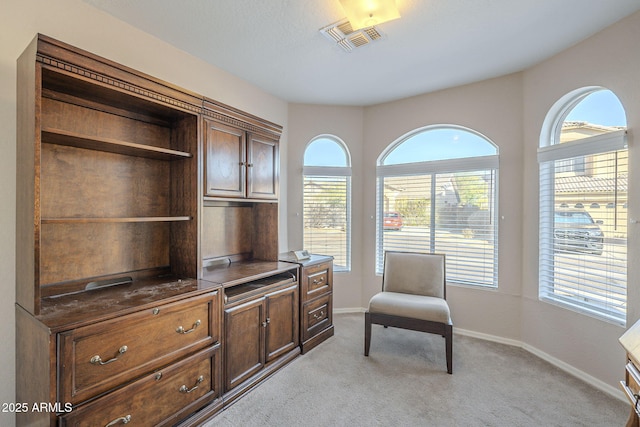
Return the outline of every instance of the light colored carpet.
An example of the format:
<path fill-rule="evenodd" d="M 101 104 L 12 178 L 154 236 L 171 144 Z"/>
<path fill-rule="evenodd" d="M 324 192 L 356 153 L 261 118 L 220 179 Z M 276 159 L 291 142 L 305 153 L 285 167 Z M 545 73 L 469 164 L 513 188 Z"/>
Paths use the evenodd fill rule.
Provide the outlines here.
<path fill-rule="evenodd" d="M 371 350 L 368 358 L 363 355 L 363 338 L 364 318 L 363 314 L 340 314 L 334 316 L 336 335 L 309 352 L 301 356 L 205 425 L 209 427 L 226 426 L 520 426 L 624 426 L 630 406 L 573 377 L 522 349 L 459 335 L 454 336 L 454 375 L 446 374 L 444 339 L 440 336 L 377 326 L 373 326 Z"/>

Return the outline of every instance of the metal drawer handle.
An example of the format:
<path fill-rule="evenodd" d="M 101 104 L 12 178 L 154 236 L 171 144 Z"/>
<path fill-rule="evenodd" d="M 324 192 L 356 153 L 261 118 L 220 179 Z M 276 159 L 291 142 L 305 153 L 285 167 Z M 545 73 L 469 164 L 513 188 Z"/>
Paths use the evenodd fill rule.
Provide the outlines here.
<path fill-rule="evenodd" d="M 198 377 L 194 386 L 190 389 L 188 389 L 186 385 L 182 385 L 179 389 L 179 392 L 184 393 L 190 393 L 197 389 L 199 384 L 203 382 L 204 381 L 204 377 L 202 375 Z"/>
<path fill-rule="evenodd" d="M 316 285 L 314 284 L 319 284 L 324 282 L 324 276 L 319 279 L 317 279 L 313 280 L 313 284 Z"/>
<path fill-rule="evenodd" d="M 319 319 L 324 318 L 325 314 L 324 311 L 320 311 L 319 313 L 314 313 L 313 317 L 316 319 Z"/>
<path fill-rule="evenodd" d="M 123 345 L 123 346 L 119 348 L 118 353 L 115 357 L 106 361 L 102 361 L 101 357 L 98 355 L 93 356 L 90 360 L 90 363 L 96 365 L 104 365 L 117 361 L 119 356 L 125 353 L 128 349 L 127 345 Z"/>
<path fill-rule="evenodd" d="M 179 326 L 176 330 L 177 333 L 182 334 L 187 334 L 192 332 L 201 324 L 201 320 L 198 319 L 193 325 L 191 329 L 186 330 L 182 327 L 184 326 Z"/>
<path fill-rule="evenodd" d="M 131 415 L 126 415 L 126 416 L 115 419 L 107 424 L 106 425 L 105 427 L 110 427 L 120 423 L 124 424 L 128 424 L 131 420 Z"/>

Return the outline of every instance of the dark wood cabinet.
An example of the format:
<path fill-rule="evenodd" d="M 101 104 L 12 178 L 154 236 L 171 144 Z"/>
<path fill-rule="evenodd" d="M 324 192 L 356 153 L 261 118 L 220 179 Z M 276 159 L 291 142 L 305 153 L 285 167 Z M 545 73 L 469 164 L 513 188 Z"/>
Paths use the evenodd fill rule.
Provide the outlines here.
<path fill-rule="evenodd" d="M 198 280 L 203 262 L 200 256 L 201 148 L 200 125 L 203 97 L 56 40 L 38 34 L 18 60 L 16 335 L 16 399 L 29 403 L 69 404 L 72 410 L 58 404 L 57 411 L 16 414 L 17 425 L 105 425 L 122 417 L 172 425 L 199 410 L 212 414 L 221 408 L 221 356 L 222 299 L 219 285 Z M 178 381 L 193 389 L 193 375 L 204 377 L 196 392 L 174 398 L 158 394 Z M 161 408 L 142 408 L 142 400 L 172 403 Z M 153 379 L 161 372 L 164 380 Z"/>
<path fill-rule="evenodd" d="M 298 329 L 298 310 L 299 298 L 298 285 L 297 281 L 294 285 L 273 291 L 265 296 L 266 318 L 265 337 L 265 344 L 266 362 L 268 363 L 281 356 L 295 349 L 299 345 Z"/>
<path fill-rule="evenodd" d="M 147 374 L 134 382 L 63 415 L 60 420 L 60 426 L 83 426 L 87 427 L 128 424 L 171 426 L 221 395 L 219 366 L 220 348 L 219 344 L 182 359 L 176 363 Z"/>
<path fill-rule="evenodd" d="M 279 146 L 278 141 L 256 134 L 248 133 L 247 168 L 247 197 L 254 199 L 277 199 L 278 195 L 279 167 Z"/>
<path fill-rule="evenodd" d="M 298 345 L 298 283 L 289 284 L 272 289 L 271 285 L 265 285 L 267 294 L 247 297 L 249 301 L 225 308 L 225 349 L 226 373 L 225 390 L 229 391 L 261 370 L 265 365 L 295 349 Z M 255 286 L 250 284 L 251 289 Z"/>
<path fill-rule="evenodd" d="M 630 413 L 625 427 L 635 427 L 640 425 L 640 408 L 638 404 L 640 393 L 640 320 L 633 325 L 618 339 L 626 353 L 626 363 L 624 373 L 624 379 L 619 383 L 630 404 Z"/>
<path fill-rule="evenodd" d="M 226 125 L 210 120 L 205 120 L 206 129 L 205 150 L 205 195 L 212 196 L 242 198 L 246 197 L 246 173 L 247 165 L 246 134 L 244 130 Z"/>
<path fill-rule="evenodd" d="M 225 407 L 295 357 L 300 354 L 299 339 L 299 285 L 297 267 L 287 263 L 267 261 L 241 261 L 208 269 L 204 277 L 210 281 L 220 283 L 224 289 L 224 313 L 225 335 L 223 344 L 224 350 L 224 393 L 223 398 Z"/>
<path fill-rule="evenodd" d="M 17 413 L 17 425 L 42 426 L 118 425 L 132 422 L 147 425 L 200 425 L 300 354 L 300 310 L 299 269 L 290 263 L 278 262 L 278 195 L 280 126 L 46 36 L 38 35 L 18 60 L 17 210 L 16 221 L 16 400 L 23 403 L 51 405 L 56 411 Z"/>
<path fill-rule="evenodd" d="M 206 173 L 205 178 L 206 196 L 229 198 L 265 199 L 270 200 L 277 199 L 277 195 L 279 172 L 279 145 L 276 139 L 244 131 L 243 129 L 219 123 L 213 120 L 205 120 L 206 131 L 205 144 L 205 167 Z"/>
<path fill-rule="evenodd" d="M 279 140 L 281 129 L 277 125 L 205 98 L 204 108 L 205 148 L 205 197 L 258 200 L 277 200 L 279 184 Z"/>
<path fill-rule="evenodd" d="M 334 335 L 334 328 L 332 320 L 333 306 L 333 257 L 313 254 L 308 259 L 298 260 L 290 252 L 279 256 L 282 261 L 298 264 L 300 269 L 299 275 L 300 279 L 300 340 L 302 353 L 307 352 L 330 337 Z"/>
<path fill-rule="evenodd" d="M 225 391 L 230 390 L 248 379 L 263 368 L 265 363 L 265 354 L 264 350 L 265 334 L 263 325 L 265 317 L 264 312 L 265 308 L 263 298 L 257 300 L 253 300 L 232 308 L 225 308 Z"/>

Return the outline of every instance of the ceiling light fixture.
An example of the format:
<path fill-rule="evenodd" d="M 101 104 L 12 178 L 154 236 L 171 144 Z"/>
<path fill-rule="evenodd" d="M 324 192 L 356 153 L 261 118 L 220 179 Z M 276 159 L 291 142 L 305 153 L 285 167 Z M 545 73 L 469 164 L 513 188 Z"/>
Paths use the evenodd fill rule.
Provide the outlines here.
<path fill-rule="evenodd" d="M 397 8 L 394 0 L 339 0 L 354 31 L 359 29 L 381 24 L 401 17 Z"/>

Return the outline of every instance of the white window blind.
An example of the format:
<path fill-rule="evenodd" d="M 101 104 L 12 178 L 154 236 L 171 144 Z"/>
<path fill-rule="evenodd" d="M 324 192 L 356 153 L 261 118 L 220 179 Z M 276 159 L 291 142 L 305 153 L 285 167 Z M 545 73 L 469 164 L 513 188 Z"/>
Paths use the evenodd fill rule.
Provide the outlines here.
<path fill-rule="evenodd" d="M 497 241 L 496 207 L 497 156 L 487 156 L 473 159 L 447 160 L 408 165 L 378 166 L 378 240 L 376 269 L 378 274 L 382 274 L 384 250 L 397 250 L 445 253 L 447 257 L 447 282 L 493 287 L 497 287 Z M 395 218 L 398 214 L 401 221 L 401 228 Z"/>
<path fill-rule="evenodd" d="M 628 154 L 624 130 L 541 148 L 538 155 L 540 170 L 539 295 L 541 299 L 620 324 L 626 323 L 627 220 Z"/>
<path fill-rule="evenodd" d="M 336 175 L 316 175 L 308 174 L 311 168 L 305 168 L 303 200 L 304 235 L 304 248 L 313 253 L 330 255 L 334 256 L 334 271 L 350 271 L 350 210 L 351 176 L 338 176 L 345 175 L 346 168 L 336 168 Z"/>

